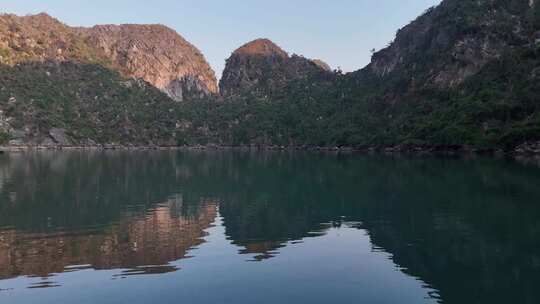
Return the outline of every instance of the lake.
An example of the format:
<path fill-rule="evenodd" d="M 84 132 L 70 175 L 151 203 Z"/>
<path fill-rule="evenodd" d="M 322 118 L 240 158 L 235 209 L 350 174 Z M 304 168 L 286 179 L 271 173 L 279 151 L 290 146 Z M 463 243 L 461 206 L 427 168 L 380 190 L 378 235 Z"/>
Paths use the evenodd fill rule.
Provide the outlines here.
<path fill-rule="evenodd" d="M 146 151 L 132 152 L 54 152 L 50 151 L 0 154 L 0 303 L 102 303 L 447 303 L 540 303 L 540 169 L 539 165 L 487 158 L 464 159 L 321 154 L 311 153 Z"/>

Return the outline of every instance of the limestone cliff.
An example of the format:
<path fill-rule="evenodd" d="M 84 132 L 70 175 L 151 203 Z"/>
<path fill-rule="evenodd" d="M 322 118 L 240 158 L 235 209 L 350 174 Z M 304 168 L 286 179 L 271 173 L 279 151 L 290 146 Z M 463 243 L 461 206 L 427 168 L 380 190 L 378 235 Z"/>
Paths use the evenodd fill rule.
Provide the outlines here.
<path fill-rule="evenodd" d="M 378 76 L 383 77 L 395 75 L 408 80 L 408 86 L 414 88 L 430 87 L 443 88 L 455 87 L 469 77 L 479 72 L 487 63 L 500 58 L 518 46 L 528 44 L 534 33 L 533 17 L 535 6 L 534 1 L 520 0 L 446 0 L 439 5 L 428 10 L 414 21 L 398 31 L 395 39 L 389 46 L 374 54 L 368 70 Z"/>
<path fill-rule="evenodd" d="M 15 15 L 0 15 L 0 64 L 10 65 L 30 61 L 39 61 L 41 62 L 49 60 L 62 61 L 84 61 L 90 63 L 105 63 L 105 57 L 94 48 L 86 43 L 83 38 L 79 35 L 71 28 L 46 14 L 42 13 L 37 15 L 20 17 Z"/>
<path fill-rule="evenodd" d="M 45 14 L 21 17 L 13 15 L 0 15 L 0 63 L 12 65 L 29 61 L 74 61 L 84 63 L 95 63 L 120 72 L 125 76 L 143 79 L 161 90 L 177 101 L 182 101 L 189 97 L 203 97 L 217 93 L 217 81 L 213 71 L 199 50 L 171 29 L 161 25 L 107 25 L 88 28 L 76 28 L 70 27 Z"/>
<path fill-rule="evenodd" d="M 297 55 L 290 56 L 284 50 L 268 39 L 257 39 L 242 46 L 232 53 L 232 54 L 227 60 L 226 66 L 220 84 L 221 94 L 226 97 L 236 96 L 246 93 L 254 95 L 267 96 L 277 93 L 292 82 L 304 79 L 317 74 L 324 74 L 329 72 L 327 68 L 318 61 L 313 61 Z"/>
<path fill-rule="evenodd" d="M 331 66 L 327 63 L 324 61 L 320 59 L 312 59 L 312 62 L 324 70 L 331 72 L 332 70 Z"/>
<path fill-rule="evenodd" d="M 95 46 L 127 75 L 143 79 L 165 92 L 176 101 L 182 101 L 188 96 L 196 95 L 202 97 L 217 93 L 217 81 L 213 71 L 199 50 L 171 29 L 161 25 L 103 25 L 79 30 L 86 38 L 89 44 Z"/>

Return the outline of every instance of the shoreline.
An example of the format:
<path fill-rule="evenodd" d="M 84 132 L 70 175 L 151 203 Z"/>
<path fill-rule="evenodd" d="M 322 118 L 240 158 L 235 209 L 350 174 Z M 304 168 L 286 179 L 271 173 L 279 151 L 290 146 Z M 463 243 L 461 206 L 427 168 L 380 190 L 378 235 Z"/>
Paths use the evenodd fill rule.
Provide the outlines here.
<path fill-rule="evenodd" d="M 288 146 L 266 145 L 217 145 L 213 144 L 205 145 L 179 146 L 165 146 L 149 145 L 145 146 L 108 144 L 100 145 L 83 146 L 61 145 L 48 146 L 34 145 L 10 145 L 0 146 L 0 153 L 9 152 L 40 151 L 70 151 L 77 150 L 82 151 L 86 150 L 103 151 L 109 150 L 126 151 L 146 151 L 159 150 L 164 151 L 168 150 L 189 151 L 299 151 L 322 152 L 345 153 L 377 154 L 431 155 L 451 156 L 468 155 L 477 155 L 509 157 L 533 156 L 540 156 L 540 142 L 537 143 L 526 143 L 509 150 L 505 150 L 501 148 L 477 148 L 472 146 L 462 145 L 444 145 L 422 146 L 403 145 L 389 146 L 332 147 L 318 146 Z"/>

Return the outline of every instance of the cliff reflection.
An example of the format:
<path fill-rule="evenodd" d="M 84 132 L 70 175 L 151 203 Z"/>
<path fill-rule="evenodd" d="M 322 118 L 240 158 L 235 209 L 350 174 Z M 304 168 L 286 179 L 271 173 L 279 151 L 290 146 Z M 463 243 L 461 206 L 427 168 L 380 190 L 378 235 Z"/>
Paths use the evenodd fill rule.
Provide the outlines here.
<path fill-rule="evenodd" d="M 217 205 L 211 200 L 200 200 L 194 204 L 186 203 L 180 194 L 167 199 L 175 185 L 174 167 L 154 165 L 152 156 L 138 163 L 122 154 L 106 155 L 98 153 L 87 155 L 79 153 L 44 153 L 27 155 L 14 155 L 8 162 L 5 158 L 0 161 L 1 183 L 3 199 L 0 204 L 0 279 L 24 275 L 46 277 L 51 274 L 86 269 L 127 269 L 120 276 L 169 272 L 177 270 L 170 262 L 185 258 L 190 249 L 201 244 L 207 228 L 211 226 L 217 215 Z M 54 287 L 55 283 L 45 281 L 31 288 Z M 89 172 L 80 175 L 80 170 Z"/>
<path fill-rule="evenodd" d="M 192 161 L 184 162 L 191 177 L 183 181 L 185 188 L 198 193 L 208 191 L 220 199 L 220 211 L 228 238 L 239 247 L 239 254 L 251 254 L 256 262 L 278 256 L 282 247 L 292 245 L 307 238 L 324 235 L 329 227 L 338 227 L 342 221 L 359 223 L 355 227 L 366 230 L 372 242 L 373 250 L 390 252 L 393 261 L 404 272 L 419 279 L 439 291 L 435 297 L 444 303 L 536 303 L 540 298 L 540 249 L 540 170 L 535 166 L 524 166 L 511 162 L 489 159 L 462 160 L 456 159 L 421 159 L 283 154 L 213 154 L 209 155 L 192 155 Z"/>
<path fill-rule="evenodd" d="M 262 261 L 279 257 L 285 246 L 299 246 L 307 238 L 324 236 L 329 230 L 345 223 L 368 232 L 374 250 L 385 250 L 402 272 L 421 280 L 438 291 L 442 303 L 537 303 L 540 293 L 536 287 L 540 282 L 540 171 L 537 167 L 487 159 L 467 160 L 390 158 L 304 154 L 154 152 L 150 153 L 61 153 L 0 157 L 0 227 L 4 227 L 0 235 L 0 278 L 47 274 L 89 267 L 99 269 L 121 268 L 130 269 L 119 276 L 177 270 L 170 262 L 186 257 L 190 248 L 201 244 L 204 231 L 213 223 L 219 209 L 227 239 L 235 245 L 238 253 L 251 257 L 247 260 Z"/>
<path fill-rule="evenodd" d="M 185 258 L 190 249 L 201 244 L 205 234 L 204 230 L 211 226 L 217 216 L 216 205 L 209 203 L 201 207 L 196 215 L 186 216 L 179 216 L 173 213 L 171 206 L 178 206 L 174 200 L 143 214 L 123 217 L 116 223 L 107 226 L 94 228 L 90 230 L 52 232 L 48 233 L 28 233 L 14 230 L 0 231 L 0 279 L 25 275 L 46 277 L 50 274 L 89 268 L 98 269 L 129 269 L 121 275 L 150 274 L 177 271 L 175 266 L 168 265 L 170 262 Z M 70 265 L 84 265 L 76 267 Z"/>

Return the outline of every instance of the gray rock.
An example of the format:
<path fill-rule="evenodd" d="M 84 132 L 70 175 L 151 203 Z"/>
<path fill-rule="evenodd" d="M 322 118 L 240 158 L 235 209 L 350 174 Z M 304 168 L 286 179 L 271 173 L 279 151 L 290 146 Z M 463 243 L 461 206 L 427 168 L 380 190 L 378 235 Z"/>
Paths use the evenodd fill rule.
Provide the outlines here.
<path fill-rule="evenodd" d="M 24 141 L 20 139 L 12 139 L 14 140 L 10 140 L 9 143 L 10 146 L 22 146 L 24 145 Z"/>
<path fill-rule="evenodd" d="M 57 144 L 53 139 L 46 137 L 48 138 L 44 138 L 41 142 L 40 145 L 42 146 L 49 147 L 56 146 Z"/>
<path fill-rule="evenodd" d="M 27 132 L 24 130 L 12 130 L 10 133 L 11 138 L 15 140 L 20 140 L 24 139 L 27 135 Z"/>
<path fill-rule="evenodd" d="M 89 146 L 95 146 L 98 144 L 95 141 L 89 138 L 84 141 L 84 145 Z"/>
<path fill-rule="evenodd" d="M 57 128 L 53 128 L 49 130 L 49 134 L 53 141 L 59 145 L 64 146 L 72 145 L 71 144 L 72 142 L 68 135 L 66 135 L 66 131 L 65 129 Z"/>

